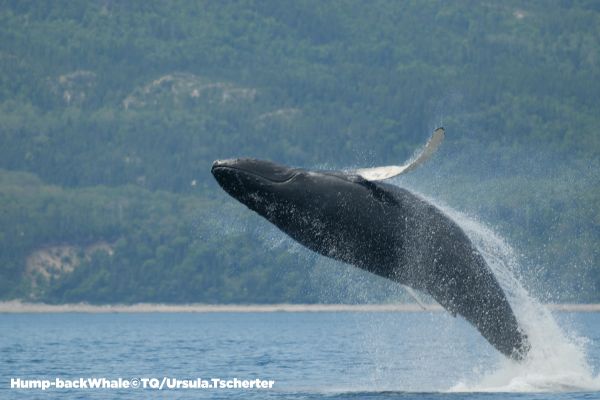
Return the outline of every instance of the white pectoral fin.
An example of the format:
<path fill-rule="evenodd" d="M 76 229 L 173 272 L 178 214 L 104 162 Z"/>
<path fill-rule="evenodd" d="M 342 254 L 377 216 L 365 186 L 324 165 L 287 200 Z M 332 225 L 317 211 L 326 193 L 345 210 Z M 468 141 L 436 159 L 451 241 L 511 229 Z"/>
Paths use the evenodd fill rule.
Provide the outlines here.
<path fill-rule="evenodd" d="M 404 165 L 400 166 L 395 166 L 397 165 L 360 169 L 356 170 L 355 173 L 367 180 L 372 181 L 384 180 L 413 170 L 426 161 L 435 153 L 443 141 L 445 136 L 445 129 L 440 127 L 435 130 L 430 138 L 420 152 L 416 154 Z"/>
<path fill-rule="evenodd" d="M 384 180 L 401 174 L 407 169 L 408 165 L 400 166 L 390 165 L 392 166 L 386 166 L 370 168 L 361 169 L 354 171 L 360 176 L 367 180 L 372 181 Z"/>

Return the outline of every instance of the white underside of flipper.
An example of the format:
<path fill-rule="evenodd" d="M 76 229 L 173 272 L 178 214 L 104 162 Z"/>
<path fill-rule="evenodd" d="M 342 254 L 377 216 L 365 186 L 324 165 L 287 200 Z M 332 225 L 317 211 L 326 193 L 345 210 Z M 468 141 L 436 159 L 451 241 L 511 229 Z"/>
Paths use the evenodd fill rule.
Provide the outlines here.
<path fill-rule="evenodd" d="M 361 169 L 354 171 L 354 173 L 369 181 L 376 181 L 388 179 L 413 170 L 426 161 L 435 153 L 443 141 L 445 136 L 445 129 L 440 127 L 435 130 L 430 138 L 420 152 L 416 153 L 406 164 L 399 166 L 395 165 L 378 167 Z"/>
<path fill-rule="evenodd" d="M 423 303 L 414 291 L 413 289 L 406 285 L 402 285 L 403 287 L 406 291 L 415 301 L 423 310 L 427 310 L 427 306 Z"/>

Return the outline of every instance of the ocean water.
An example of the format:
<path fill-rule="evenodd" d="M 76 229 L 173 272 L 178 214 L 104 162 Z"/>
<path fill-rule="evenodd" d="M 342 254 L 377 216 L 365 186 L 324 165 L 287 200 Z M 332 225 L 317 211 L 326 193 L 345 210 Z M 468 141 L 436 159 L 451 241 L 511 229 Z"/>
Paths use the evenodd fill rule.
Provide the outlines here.
<path fill-rule="evenodd" d="M 228 313 L 0 314 L 0 399 L 42 398 L 85 398 L 104 399 L 179 398 L 334 399 L 354 398 L 365 399 L 417 398 L 422 399 L 596 399 L 600 398 L 600 313 L 553 313 L 553 319 L 564 334 L 565 343 L 554 343 L 562 360 L 555 360 L 556 354 L 535 355 L 546 358 L 548 365 L 510 362 L 499 354 L 465 321 L 442 312 L 268 312 L 264 313 Z M 262 379 L 275 381 L 272 389 L 80 389 L 10 389 L 11 378 L 30 379 L 127 378 L 160 378 L 165 377 L 181 379 Z M 571 353 L 560 350 L 561 346 L 573 347 Z"/>

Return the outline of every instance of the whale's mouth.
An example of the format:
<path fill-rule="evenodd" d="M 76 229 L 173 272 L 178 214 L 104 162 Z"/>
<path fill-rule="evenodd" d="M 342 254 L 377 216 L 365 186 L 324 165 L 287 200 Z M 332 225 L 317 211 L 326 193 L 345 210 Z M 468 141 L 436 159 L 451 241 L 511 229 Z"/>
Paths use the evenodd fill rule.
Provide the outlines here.
<path fill-rule="evenodd" d="M 238 173 L 250 175 L 259 178 L 275 183 L 283 183 L 289 181 L 296 175 L 297 170 L 268 161 L 252 159 L 229 159 L 227 160 L 218 160 L 214 162 L 211 169 L 211 172 L 219 182 L 222 176 L 234 173 Z"/>

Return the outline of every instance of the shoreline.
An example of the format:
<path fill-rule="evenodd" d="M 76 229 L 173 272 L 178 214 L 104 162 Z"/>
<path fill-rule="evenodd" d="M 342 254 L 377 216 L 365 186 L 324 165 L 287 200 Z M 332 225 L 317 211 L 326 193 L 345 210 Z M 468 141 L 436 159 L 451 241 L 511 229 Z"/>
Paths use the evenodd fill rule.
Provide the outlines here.
<path fill-rule="evenodd" d="M 0 314 L 21 313 L 257 313 L 280 312 L 440 312 L 445 310 L 438 304 L 428 304 L 423 308 L 416 303 L 394 304 L 163 304 L 149 303 L 127 304 L 95 305 L 84 303 L 54 305 L 41 303 L 32 303 L 17 301 L 0 302 Z M 600 304 L 548 304 L 544 305 L 551 311 L 566 312 L 600 312 Z"/>

